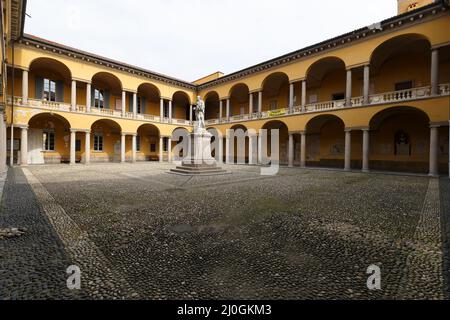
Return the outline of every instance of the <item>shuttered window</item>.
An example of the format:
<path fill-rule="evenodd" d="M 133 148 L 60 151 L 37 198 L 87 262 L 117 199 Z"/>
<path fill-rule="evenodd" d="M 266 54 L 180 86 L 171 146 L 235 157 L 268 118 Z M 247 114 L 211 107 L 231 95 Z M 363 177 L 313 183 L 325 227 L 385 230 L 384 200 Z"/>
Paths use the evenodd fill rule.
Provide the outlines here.
<path fill-rule="evenodd" d="M 44 79 L 43 82 L 43 94 L 42 99 L 48 101 L 56 101 L 56 82 L 49 79 Z"/>
<path fill-rule="evenodd" d="M 94 107 L 102 109 L 103 107 L 104 109 L 104 91 L 102 90 L 95 89 L 94 92 Z"/>
<path fill-rule="evenodd" d="M 101 134 L 94 134 L 94 151 L 101 152 L 103 151 L 103 135 Z"/>
<path fill-rule="evenodd" d="M 139 138 L 142 138 L 138 135 L 137 137 L 136 135 L 136 151 L 139 152 L 141 151 L 141 139 Z"/>
<path fill-rule="evenodd" d="M 43 134 L 43 150 L 46 151 L 55 151 L 55 135 L 54 131 L 44 131 Z"/>

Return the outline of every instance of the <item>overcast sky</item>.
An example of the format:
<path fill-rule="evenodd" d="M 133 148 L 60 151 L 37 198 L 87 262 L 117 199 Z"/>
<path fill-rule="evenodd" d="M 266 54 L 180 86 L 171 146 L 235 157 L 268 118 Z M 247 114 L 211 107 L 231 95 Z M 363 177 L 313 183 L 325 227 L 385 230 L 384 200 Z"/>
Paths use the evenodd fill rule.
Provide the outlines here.
<path fill-rule="evenodd" d="M 396 15 L 397 0 L 183 0 L 28 0 L 27 12 L 31 17 L 26 19 L 25 32 L 83 50 L 182 79 L 192 81 L 216 71 L 221 71 L 227 74 L 327 39 L 371 24 Z"/>

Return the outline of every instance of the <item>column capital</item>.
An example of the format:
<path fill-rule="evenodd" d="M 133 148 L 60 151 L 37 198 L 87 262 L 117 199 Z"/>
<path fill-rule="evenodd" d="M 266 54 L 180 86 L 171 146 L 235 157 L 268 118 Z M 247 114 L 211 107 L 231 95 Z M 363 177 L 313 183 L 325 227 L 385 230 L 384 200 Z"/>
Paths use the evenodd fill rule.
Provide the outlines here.
<path fill-rule="evenodd" d="M 430 122 L 430 128 L 437 127 L 443 127 L 448 126 L 448 123 L 445 121 L 441 121 L 443 122 Z"/>
<path fill-rule="evenodd" d="M 27 125 L 21 124 L 17 124 L 14 126 L 23 130 L 28 130 L 29 126 Z"/>
<path fill-rule="evenodd" d="M 92 84 L 91 80 L 81 79 L 83 78 L 72 77 L 71 81 L 72 80 L 73 81 L 85 83 L 90 84 Z"/>
<path fill-rule="evenodd" d="M 250 94 L 262 92 L 262 88 L 257 88 L 259 89 L 256 89 L 249 91 Z"/>
<path fill-rule="evenodd" d="M 89 133 L 92 131 L 89 129 L 85 129 L 71 128 L 70 131 L 73 132 L 82 132 Z"/>
<path fill-rule="evenodd" d="M 363 127 L 362 126 L 361 131 L 370 131 L 370 127 Z"/>
<path fill-rule="evenodd" d="M 353 128 L 346 128 L 343 130 L 347 133 L 350 133 L 354 130 L 356 129 Z"/>
<path fill-rule="evenodd" d="M 121 132 L 122 137 L 123 136 L 127 136 L 130 135 L 131 136 L 136 134 L 138 133 L 128 132 Z"/>

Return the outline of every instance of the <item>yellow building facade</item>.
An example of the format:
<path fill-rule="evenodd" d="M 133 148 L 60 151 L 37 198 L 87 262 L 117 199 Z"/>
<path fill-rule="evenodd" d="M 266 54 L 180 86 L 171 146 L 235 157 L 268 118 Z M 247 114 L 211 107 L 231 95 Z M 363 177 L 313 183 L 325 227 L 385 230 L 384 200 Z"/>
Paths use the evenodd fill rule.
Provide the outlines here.
<path fill-rule="evenodd" d="M 19 31 L 23 26 L 19 12 L 14 15 L 7 10 L 2 18 L 6 35 L 15 32 L 4 45 L 6 60 L 2 74 L 4 79 L 1 145 L 2 164 L 84 163 L 105 162 L 172 161 L 172 150 L 177 142 L 172 139 L 173 131 L 180 128 L 191 132 L 194 119 L 193 107 L 199 94 L 205 101 L 207 127 L 222 133 L 221 149 L 226 162 L 233 163 L 238 160 L 227 156 L 235 140 L 228 129 L 280 130 L 280 163 L 290 166 L 336 167 L 352 170 L 383 170 L 428 173 L 432 175 L 447 174 L 449 166 L 450 72 L 450 14 L 449 1 L 399 1 L 399 15 L 381 22 L 288 54 L 228 75 L 218 72 L 191 83 L 32 36 Z M 256 134 L 246 138 L 246 163 L 257 164 L 258 158 L 252 145 L 261 138 Z M 3 1 L 4 6 L 19 11 L 27 5 L 22 1 Z"/>

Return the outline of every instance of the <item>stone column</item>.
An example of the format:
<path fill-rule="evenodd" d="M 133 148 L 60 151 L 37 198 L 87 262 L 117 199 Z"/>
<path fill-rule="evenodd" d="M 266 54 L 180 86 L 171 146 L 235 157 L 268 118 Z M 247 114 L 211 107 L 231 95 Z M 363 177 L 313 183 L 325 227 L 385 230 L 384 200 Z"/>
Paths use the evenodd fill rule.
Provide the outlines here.
<path fill-rule="evenodd" d="M 76 102 L 77 98 L 76 87 L 77 83 L 76 80 L 72 80 L 71 87 L 71 111 L 74 112 L 76 111 L 76 107 L 77 103 Z"/>
<path fill-rule="evenodd" d="M 345 171 L 350 171 L 351 169 L 351 130 L 347 129 L 346 131 L 345 129 L 345 168 L 344 166 Z"/>
<path fill-rule="evenodd" d="M 259 164 L 262 164 L 263 162 L 263 152 L 262 139 L 262 135 L 260 130 L 260 134 L 258 136 L 258 145 L 257 149 L 258 158 L 257 160 Z"/>
<path fill-rule="evenodd" d="M 228 133 L 226 133 L 226 146 L 225 144 L 226 152 L 225 150 L 226 156 L 225 155 L 226 160 L 226 164 L 230 164 L 233 163 L 233 162 L 230 155 L 231 151 L 231 141 L 230 137 Z"/>
<path fill-rule="evenodd" d="M 222 120 L 223 110 L 223 102 L 221 99 L 219 102 L 219 122 L 223 121 Z"/>
<path fill-rule="evenodd" d="M 449 122 L 449 151 L 450 149 L 450 120 Z M 450 176 L 450 156 L 449 158 L 449 178 Z"/>
<path fill-rule="evenodd" d="M 21 165 L 24 166 L 28 165 L 28 127 L 21 127 L 21 154 L 20 152 L 21 158 Z"/>
<path fill-rule="evenodd" d="M 262 113 L 262 105 L 263 93 L 264 92 L 260 91 L 258 93 L 258 113 Z"/>
<path fill-rule="evenodd" d="M 86 131 L 85 134 L 85 164 L 89 164 L 90 162 L 90 152 L 91 148 L 90 143 L 90 131 Z"/>
<path fill-rule="evenodd" d="M 191 103 L 190 107 L 189 118 L 190 123 L 192 124 L 193 122 L 193 106 Z"/>
<path fill-rule="evenodd" d="M 230 102 L 230 98 L 227 98 L 226 101 L 226 117 L 228 121 L 230 120 L 230 116 L 231 112 L 230 108 L 231 108 Z"/>
<path fill-rule="evenodd" d="M 249 115 L 252 115 L 253 113 L 253 93 L 249 93 Z"/>
<path fill-rule="evenodd" d="M 289 90 L 289 112 L 292 112 L 292 110 L 294 106 L 294 83 L 290 83 Z"/>
<path fill-rule="evenodd" d="M 0 173 L 6 171 L 6 167 L 7 147 L 7 138 L 6 140 L 7 132 L 6 125 L 3 112 L 0 112 Z"/>
<path fill-rule="evenodd" d="M 71 130 L 70 137 L 70 164 L 73 165 L 76 163 L 76 132 L 75 130 Z"/>
<path fill-rule="evenodd" d="M 172 117 L 173 113 L 171 112 L 173 112 L 172 107 L 172 100 L 168 100 L 169 106 L 169 123 L 173 122 L 172 121 Z"/>
<path fill-rule="evenodd" d="M 137 116 L 137 93 L 133 93 L 133 104 L 132 108 L 133 112 L 133 117 L 136 118 Z"/>
<path fill-rule="evenodd" d="M 431 95 L 435 95 L 439 94 L 439 82 L 438 84 L 439 78 L 439 51 L 438 49 L 434 49 L 432 50 L 431 59 Z"/>
<path fill-rule="evenodd" d="M 164 99 L 161 98 L 160 101 L 160 120 L 163 121 L 164 117 Z"/>
<path fill-rule="evenodd" d="M 253 134 L 249 134 L 249 165 L 253 165 L 257 163 L 257 141 L 254 140 L 257 139 L 257 135 Z"/>
<path fill-rule="evenodd" d="M 351 101 L 352 95 L 352 70 L 350 69 L 348 69 L 346 75 L 346 97 L 345 95 L 346 102 L 346 106 L 348 106 L 348 107 L 352 105 Z"/>
<path fill-rule="evenodd" d="M 122 117 L 125 117 L 126 115 L 126 92 L 124 91 L 122 91 Z"/>
<path fill-rule="evenodd" d="M 305 111 L 306 101 L 306 79 L 302 81 L 302 87 L 301 102 L 302 110 Z"/>
<path fill-rule="evenodd" d="M 369 65 L 365 65 L 364 67 L 363 86 L 363 104 L 365 105 L 369 104 L 369 99 L 370 81 L 370 67 Z"/>
<path fill-rule="evenodd" d="M 438 130 L 439 126 L 435 125 L 431 125 L 433 126 L 430 126 L 430 148 L 429 169 L 429 175 L 432 176 L 438 176 Z"/>
<path fill-rule="evenodd" d="M 121 136 L 121 163 L 125 163 L 126 159 L 126 134 L 122 133 Z"/>
<path fill-rule="evenodd" d="M 369 172 L 369 159 L 370 133 L 369 128 L 361 130 L 363 131 L 363 151 L 362 170 L 364 172 Z"/>
<path fill-rule="evenodd" d="M 132 162 L 134 163 L 136 162 L 137 146 L 137 136 L 138 135 L 134 134 L 132 136 Z"/>
<path fill-rule="evenodd" d="M 300 166 L 303 168 L 307 167 L 306 166 L 306 132 L 301 132 L 301 162 Z"/>
<path fill-rule="evenodd" d="M 159 162 L 163 162 L 163 138 L 164 137 L 160 136 L 159 143 Z"/>
<path fill-rule="evenodd" d="M 289 167 L 293 167 L 294 165 L 294 135 L 291 133 L 289 133 L 289 142 L 288 159 L 288 165 Z"/>
<path fill-rule="evenodd" d="M 91 98 L 92 100 L 91 93 L 91 85 L 92 84 L 88 83 L 86 85 L 86 112 L 88 112 L 88 114 L 91 110 Z"/>
<path fill-rule="evenodd" d="M 171 163 L 172 161 L 172 140 L 169 136 L 168 141 L 167 151 L 168 155 L 168 162 Z"/>
<path fill-rule="evenodd" d="M 28 70 L 23 70 L 22 77 L 22 100 L 23 104 L 27 104 L 28 102 L 28 97 L 29 93 L 28 86 Z"/>

